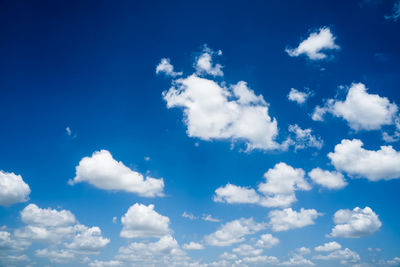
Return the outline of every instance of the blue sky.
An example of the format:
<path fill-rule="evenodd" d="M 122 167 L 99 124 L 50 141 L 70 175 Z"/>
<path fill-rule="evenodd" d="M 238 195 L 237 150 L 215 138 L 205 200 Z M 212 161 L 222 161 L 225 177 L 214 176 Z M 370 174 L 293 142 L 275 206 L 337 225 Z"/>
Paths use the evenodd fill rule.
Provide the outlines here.
<path fill-rule="evenodd" d="M 0 107 L 0 266 L 338 266 L 400 266 L 400 217 L 399 213 L 400 167 L 400 63 L 400 2 L 389 0 L 352 1 L 170 1 L 166 2 L 140 1 L 1 1 L 0 6 L 0 92 L 2 100 Z"/>

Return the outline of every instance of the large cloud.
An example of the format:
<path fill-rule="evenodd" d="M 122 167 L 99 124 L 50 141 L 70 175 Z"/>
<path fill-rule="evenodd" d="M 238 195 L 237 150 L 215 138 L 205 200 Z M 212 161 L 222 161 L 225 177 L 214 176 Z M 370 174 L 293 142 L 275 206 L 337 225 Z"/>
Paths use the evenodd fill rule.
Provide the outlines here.
<path fill-rule="evenodd" d="M 255 233 L 256 232 L 265 229 L 266 225 L 263 223 L 257 223 L 251 218 L 246 219 L 242 217 L 241 219 L 235 220 L 222 225 L 219 230 L 209 235 L 205 236 L 205 240 L 209 245 L 218 246 L 230 246 L 236 243 L 242 242 L 245 240 L 244 236 Z"/>
<path fill-rule="evenodd" d="M 216 188 L 213 200 L 217 202 L 224 202 L 234 204 L 257 204 L 266 207 L 285 207 L 289 206 L 297 200 L 295 194 L 295 190 L 310 190 L 311 186 L 307 182 L 304 177 L 305 173 L 302 169 L 298 168 L 296 169 L 282 162 L 275 165 L 274 168 L 269 169 L 264 175 L 265 179 L 266 179 L 264 183 L 260 183 L 258 187 L 259 194 L 253 188 L 242 187 L 230 184 L 225 185 L 227 186 Z"/>
<path fill-rule="evenodd" d="M 366 178 L 371 181 L 386 180 L 400 178 L 400 153 L 392 148 L 392 146 L 381 146 L 379 150 L 375 151 L 371 150 L 367 150 L 363 148 L 363 142 L 357 139 L 349 140 L 345 139 L 341 141 L 341 143 L 336 145 L 334 151 L 328 154 L 328 156 L 337 170 L 348 173 L 350 176 L 358 178 Z"/>
<path fill-rule="evenodd" d="M 120 190 L 135 193 L 141 196 L 148 197 L 162 196 L 163 194 L 164 183 L 163 179 L 157 179 L 149 177 L 144 178 L 142 174 L 132 170 L 126 166 L 121 162 L 115 160 L 109 151 L 105 150 L 93 152 L 92 156 L 82 158 L 79 164 L 76 168 L 76 175 L 74 179 L 69 181 L 69 184 L 73 185 L 80 182 L 87 182 L 99 188 L 109 190 Z"/>
<path fill-rule="evenodd" d="M 352 210 L 345 209 L 339 210 L 334 214 L 334 221 L 336 225 L 334 227 L 329 235 L 331 237 L 357 238 L 369 235 L 379 230 L 382 224 L 377 215 L 370 207 L 366 207 L 363 209 L 357 207 Z"/>
<path fill-rule="evenodd" d="M 323 115 L 327 112 L 331 113 L 335 116 L 340 117 L 347 121 L 348 125 L 353 129 L 357 131 L 360 130 L 375 130 L 379 129 L 383 126 L 393 124 L 398 108 L 395 104 L 390 102 L 386 97 L 382 97 L 376 94 L 369 94 L 365 85 L 361 83 L 353 83 L 350 87 L 347 93 L 346 99 L 342 101 L 334 99 L 329 99 L 324 107 L 317 106 L 314 112 L 313 117 L 314 120 L 323 120 Z"/>
<path fill-rule="evenodd" d="M 307 39 L 303 40 L 298 46 L 298 47 L 293 49 L 287 48 L 286 51 L 291 57 L 295 57 L 299 56 L 303 54 L 307 56 L 310 60 L 319 60 L 327 58 L 327 56 L 324 52 L 328 50 L 336 50 L 340 48 L 335 42 L 336 37 L 333 35 L 328 27 L 322 27 L 317 31 L 313 32 L 309 35 Z"/>
<path fill-rule="evenodd" d="M 319 216 L 323 215 L 314 209 L 302 209 L 298 212 L 289 208 L 287 208 L 283 210 L 274 210 L 269 213 L 268 216 L 270 220 L 269 223 L 271 226 L 273 231 L 286 231 L 292 229 L 301 228 L 310 225 L 315 224 L 314 220 Z"/>
<path fill-rule="evenodd" d="M 148 206 L 141 204 L 137 203 L 132 205 L 121 219 L 123 228 L 119 236 L 126 238 L 136 238 L 157 237 L 161 237 L 167 235 L 171 233 L 169 226 L 170 221 L 169 218 L 158 213 L 154 209 L 154 205 L 148 205 Z"/>
<path fill-rule="evenodd" d="M 22 176 L 11 173 L 4 172 L 0 170 L 0 205 L 4 206 L 8 206 L 17 203 L 21 202 L 25 202 L 29 199 L 30 189 L 28 185 L 23 181 Z"/>

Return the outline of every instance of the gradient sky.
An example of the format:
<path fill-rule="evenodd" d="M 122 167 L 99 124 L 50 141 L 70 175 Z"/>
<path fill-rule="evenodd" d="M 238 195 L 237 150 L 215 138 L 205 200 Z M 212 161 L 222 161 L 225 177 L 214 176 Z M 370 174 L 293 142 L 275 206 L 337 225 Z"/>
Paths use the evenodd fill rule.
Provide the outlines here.
<path fill-rule="evenodd" d="M 0 1 L 0 123 L 0 266 L 338 266 L 400 266 L 400 92 L 400 2 L 391 0 L 321 1 Z"/>

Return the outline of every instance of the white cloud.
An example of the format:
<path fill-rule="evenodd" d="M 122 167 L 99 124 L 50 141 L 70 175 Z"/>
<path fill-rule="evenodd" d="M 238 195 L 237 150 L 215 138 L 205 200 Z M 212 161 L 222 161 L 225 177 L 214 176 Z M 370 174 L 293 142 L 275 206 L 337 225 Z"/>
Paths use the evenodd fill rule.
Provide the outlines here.
<path fill-rule="evenodd" d="M 213 217 L 212 215 L 208 214 L 203 214 L 201 219 L 205 221 L 214 222 L 219 222 L 222 220 Z"/>
<path fill-rule="evenodd" d="M 94 261 L 89 263 L 88 266 L 91 267 L 110 267 L 119 266 L 123 266 L 122 262 L 114 260 L 108 261 L 100 261 L 96 260 Z"/>
<path fill-rule="evenodd" d="M 3 251 L 9 252 L 12 251 L 22 251 L 29 247 L 32 243 L 29 241 L 16 238 L 10 232 L 6 231 L 0 231 L 0 252 Z"/>
<path fill-rule="evenodd" d="M 382 224 L 378 217 L 378 215 L 374 213 L 372 209 L 366 206 L 364 209 L 357 207 L 352 210 L 344 209 L 338 210 L 334 215 L 334 223 L 336 224 L 329 235 L 329 237 L 357 238 L 372 234 L 380 229 Z"/>
<path fill-rule="evenodd" d="M 289 206 L 297 200 L 294 192 L 297 190 L 311 190 L 310 186 L 304 178 L 305 173 L 301 168 L 296 169 L 282 162 L 275 165 L 274 168 L 268 170 L 264 175 L 266 181 L 258 185 L 258 190 L 261 194 L 257 193 L 253 188 L 244 187 L 228 184 L 226 186 L 217 188 L 214 195 L 213 200 L 217 202 L 224 202 L 232 204 L 257 204 L 266 207 L 285 207 Z"/>
<path fill-rule="evenodd" d="M 187 244 L 184 244 L 182 247 L 187 250 L 203 250 L 204 248 L 204 246 L 202 244 L 194 242 L 191 242 Z"/>
<path fill-rule="evenodd" d="M 182 217 L 187 218 L 191 220 L 195 220 L 199 218 L 190 213 L 187 213 L 185 210 L 182 215 Z"/>
<path fill-rule="evenodd" d="M 286 48 L 286 52 L 292 57 L 296 57 L 302 55 L 302 54 L 306 55 L 309 59 L 314 60 L 319 60 L 324 59 L 328 56 L 324 52 L 328 50 L 336 50 L 340 48 L 335 42 L 336 37 L 333 35 L 328 27 L 323 27 L 316 31 L 311 33 L 308 38 L 302 41 L 297 48 L 293 49 Z"/>
<path fill-rule="evenodd" d="M 205 240 L 207 244 L 215 246 L 230 246 L 236 243 L 243 242 L 245 240 L 244 236 L 255 233 L 256 232 L 265 229 L 266 225 L 263 223 L 257 223 L 251 218 L 246 219 L 242 217 L 241 219 L 235 220 L 222 225 L 217 231 L 209 235 L 205 236 Z"/>
<path fill-rule="evenodd" d="M 215 55 L 222 55 L 221 51 L 216 52 L 212 50 L 205 45 L 202 53 L 196 60 L 195 67 L 197 74 L 201 75 L 202 74 L 208 74 L 214 76 L 223 76 L 222 66 L 219 64 L 213 64 L 213 59 L 211 58 Z"/>
<path fill-rule="evenodd" d="M 121 219 L 121 222 L 123 226 L 120 236 L 124 238 L 133 238 L 156 237 L 161 237 L 169 234 L 172 232 L 169 227 L 170 221 L 168 217 L 161 215 L 154 210 L 154 205 L 148 205 L 148 206 L 141 204 L 137 203 L 132 205 Z"/>
<path fill-rule="evenodd" d="M 288 95 L 288 99 L 297 103 L 297 104 L 301 104 L 305 103 L 307 99 L 310 95 L 310 93 L 302 92 L 292 87 Z"/>
<path fill-rule="evenodd" d="M 8 206 L 17 203 L 21 202 L 25 202 L 29 200 L 29 195 L 31 191 L 28 185 L 23 180 L 21 176 L 13 173 L 4 172 L 0 170 L 0 206 Z"/>
<path fill-rule="evenodd" d="M 276 232 L 281 231 L 286 231 L 292 229 L 301 228 L 310 225 L 315 224 L 314 220 L 319 216 L 323 215 L 314 209 L 302 209 L 298 212 L 289 208 L 287 208 L 283 210 L 274 210 L 269 212 L 268 216 L 270 220 L 269 223 L 272 227 L 272 230 Z"/>
<path fill-rule="evenodd" d="M 263 249 L 257 249 L 252 246 L 248 244 L 241 244 L 241 245 L 231 250 L 235 253 L 241 256 L 256 256 L 260 255 L 263 251 Z"/>
<path fill-rule="evenodd" d="M 180 76 L 182 75 L 182 72 L 175 72 L 174 69 L 173 65 L 170 63 L 170 59 L 166 58 L 162 58 L 160 63 L 157 65 L 156 70 L 156 74 L 164 73 L 165 75 L 173 77 Z"/>
<path fill-rule="evenodd" d="M 332 113 L 335 117 L 340 117 L 347 121 L 349 127 L 357 131 L 362 130 L 379 130 L 382 126 L 393 124 L 398 108 L 396 104 L 392 103 L 385 97 L 381 97 L 376 94 L 369 94 L 364 84 L 360 83 L 353 83 L 349 89 L 345 100 L 344 101 L 329 99 L 324 107 L 317 106 L 312 117 L 315 120 L 323 120 L 323 115 L 327 112 Z"/>
<path fill-rule="evenodd" d="M 341 173 L 333 171 L 329 171 L 323 170 L 319 168 L 313 168 L 308 174 L 308 175 L 311 179 L 311 180 L 320 185 L 329 189 L 340 189 L 346 186 L 347 184 L 348 183 L 344 180 L 344 176 Z"/>
<path fill-rule="evenodd" d="M 392 20 L 396 22 L 400 17 L 400 1 L 396 1 L 394 5 L 392 11 L 393 13 L 390 15 L 384 15 L 385 19 L 390 20 Z"/>
<path fill-rule="evenodd" d="M 324 245 L 318 246 L 314 248 L 315 251 L 324 252 L 328 252 L 336 250 L 341 249 L 342 246 L 338 243 L 334 241 L 326 243 Z"/>
<path fill-rule="evenodd" d="M 40 249 L 35 251 L 35 255 L 38 257 L 44 258 L 48 258 L 51 262 L 56 263 L 66 263 L 71 261 L 75 259 L 75 254 L 67 250 L 54 250 L 46 248 L 44 249 Z"/>
<path fill-rule="evenodd" d="M 259 240 L 256 242 L 256 246 L 264 248 L 270 248 L 279 244 L 279 239 L 275 237 L 270 234 L 264 234 L 262 235 L 261 235 Z"/>
<path fill-rule="evenodd" d="M 358 264 L 360 261 L 360 256 L 355 252 L 347 248 L 343 249 L 345 250 L 336 250 L 327 255 L 317 255 L 313 257 L 314 259 L 323 260 L 339 260 L 341 264 L 349 266 L 349 265 Z"/>
<path fill-rule="evenodd" d="M 258 149 L 268 150 L 281 148 L 283 147 L 274 141 L 278 133 L 277 121 L 269 116 L 268 111 L 268 105 L 264 100 L 262 96 L 256 96 L 252 90 L 248 88 L 246 82 L 240 82 L 237 84 L 229 87 L 221 86 L 215 81 L 199 77 L 194 74 L 186 78 L 175 80 L 174 85 L 167 91 L 163 91 L 163 96 L 167 103 L 167 108 L 180 107 L 184 109 L 185 118 L 184 120 L 187 126 L 187 134 L 191 137 L 196 137 L 206 140 L 214 140 L 212 139 L 239 141 L 245 141 L 247 145 L 247 150 Z"/>
<path fill-rule="evenodd" d="M 36 204 L 30 204 L 24 208 L 21 212 L 21 218 L 23 222 L 29 225 L 41 227 L 53 227 L 68 226 L 72 225 L 76 223 L 76 219 L 74 215 L 70 211 L 66 210 L 60 210 L 60 211 L 48 208 L 44 209 L 39 208 Z"/>
<path fill-rule="evenodd" d="M 310 260 L 305 258 L 301 255 L 297 254 L 294 254 L 289 260 L 289 261 L 282 262 L 280 265 L 289 266 L 314 266 L 315 264 L 311 261 Z"/>
<path fill-rule="evenodd" d="M 87 182 L 99 188 L 107 190 L 120 190 L 135 193 L 141 196 L 148 197 L 162 196 L 163 194 L 164 183 L 163 179 L 157 179 L 149 177 L 144 178 L 143 175 L 135 171 L 133 171 L 122 163 L 115 160 L 109 151 L 105 150 L 93 152 L 91 157 L 83 157 L 76 168 L 76 175 L 74 179 L 69 181 L 70 186 L 80 182 Z"/>
<path fill-rule="evenodd" d="M 80 229 L 73 238 L 71 243 L 67 243 L 65 246 L 70 249 L 74 250 L 78 253 L 86 254 L 97 253 L 107 245 L 110 241 L 109 239 L 102 237 L 101 233 L 101 229 L 98 227 L 91 227 L 89 228 L 83 225 L 80 225 Z"/>
<path fill-rule="evenodd" d="M 386 261 L 386 264 L 390 266 L 399 266 L 400 264 L 400 259 L 399 257 L 395 257 L 391 260 Z"/>
<path fill-rule="evenodd" d="M 341 141 L 341 143 L 336 145 L 334 151 L 329 153 L 328 156 L 335 167 L 338 171 L 346 172 L 349 176 L 357 178 L 366 178 L 371 181 L 386 180 L 400 178 L 400 153 L 392 148 L 392 146 L 381 146 L 379 150 L 376 151 L 372 150 L 367 150 L 363 148 L 363 141 L 356 139 L 351 140 L 345 139 Z"/>
<path fill-rule="evenodd" d="M 306 247 L 299 247 L 301 248 L 297 248 L 296 251 L 298 254 L 303 255 L 310 254 L 311 252 L 312 251 L 308 248 Z"/>
<path fill-rule="evenodd" d="M 257 256 L 245 257 L 236 261 L 235 262 L 236 266 L 243 266 L 242 264 L 246 264 L 244 266 L 262 266 L 275 265 L 279 263 L 279 259 L 277 257 L 273 256 L 268 256 L 261 255 Z"/>
<path fill-rule="evenodd" d="M 294 138 L 294 142 L 293 144 L 295 148 L 295 150 L 307 148 L 305 147 L 314 147 L 318 149 L 321 149 L 323 145 L 323 142 L 321 138 L 316 136 L 312 135 L 312 131 L 310 128 L 306 129 L 304 129 L 300 128 L 297 124 L 293 125 L 289 125 L 289 132 L 293 133 L 295 135 Z"/>

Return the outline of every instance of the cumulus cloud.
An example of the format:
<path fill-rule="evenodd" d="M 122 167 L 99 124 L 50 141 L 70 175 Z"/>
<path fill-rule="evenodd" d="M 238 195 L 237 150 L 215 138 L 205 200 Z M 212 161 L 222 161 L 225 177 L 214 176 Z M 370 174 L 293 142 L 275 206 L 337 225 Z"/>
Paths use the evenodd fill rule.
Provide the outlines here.
<path fill-rule="evenodd" d="M 261 95 L 256 95 L 253 90 L 249 88 L 246 82 L 242 81 L 230 86 L 227 82 L 219 82 L 199 76 L 200 74 L 205 72 L 210 74 L 214 73 L 214 68 L 210 67 L 206 64 L 201 63 L 201 67 L 197 67 L 197 72 L 187 77 L 174 80 L 173 85 L 170 89 L 163 92 L 163 97 L 166 102 L 168 108 L 178 107 L 183 108 L 184 116 L 184 121 L 187 127 L 187 134 L 191 137 L 195 137 L 205 140 L 225 140 L 245 142 L 247 146 L 247 151 L 255 149 L 267 150 L 282 149 L 288 148 L 286 143 L 280 144 L 275 141 L 278 134 L 277 120 L 269 115 L 269 105 Z M 199 66 L 199 62 L 203 62 L 201 59 L 212 57 L 210 53 L 205 52 L 199 59 L 196 66 Z"/>
<path fill-rule="evenodd" d="M 235 253 L 241 256 L 256 256 L 260 255 L 263 251 L 263 249 L 257 249 L 252 246 L 248 244 L 241 244 L 241 245 L 231 250 Z"/>
<path fill-rule="evenodd" d="M 222 65 L 218 64 L 213 64 L 213 58 L 211 58 L 215 55 L 222 55 L 222 51 L 220 50 L 216 52 L 212 50 L 205 45 L 202 54 L 197 58 L 194 66 L 198 75 L 206 74 L 214 76 L 223 76 Z"/>
<path fill-rule="evenodd" d="M 313 168 L 308 174 L 308 175 L 311 179 L 311 180 L 320 185 L 329 189 L 340 189 L 346 186 L 347 184 L 348 183 L 344 180 L 344 176 L 341 173 L 333 171 L 329 171 L 323 170 L 319 168 Z"/>
<path fill-rule="evenodd" d="M 351 265 L 357 264 L 360 262 L 360 258 L 359 254 L 347 248 L 343 250 L 336 250 L 327 255 L 317 255 L 313 257 L 314 259 L 323 260 L 339 260 L 341 264 L 348 266 Z"/>
<path fill-rule="evenodd" d="M 285 51 L 292 57 L 296 57 L 304 54 L 311 60 L 319 60 L 327 58 L 327 54 L 325 52 L 329 50 L 337 50 L 340 48 L 335 42 L 336 37 L 331 33 L 330 28 L 326 27 L 322 27 L 317 31 L 311 33 L 308 38 L 304 40 L 299 44 L 297 48 L 291 49 L 287 47 Z"/>
<path fill-rule="evenodd" d="M 394 150 L 392 146 L 381 146 L 379 150 L 367 150 L 363 148 L 363 142 L 358 139 L 349 140 L 345 139 L 340 142 L 342 143 L 336 145 L 334 151 L 329 153 L 328 156 L 335 167 L 338 171 L 346 172 L 349 176 L 357 178 L 366 178 L 371 181 L 386 180 L 400 178 L 400 152 Z"/>
<path fill-rule="evenodd" d="M 217 188 L 214 195 L 213 200 L 217 202 L 223 202 L 233 204 L 255 204 L 267 207 L 286 207 L 297 201 L 295 194 L 295 190 L 310 190 L 311 187 L 304 178 L 305 173 L 301 168 L 296 169 L 282 162 L 275 165 L 274 168 L 269 169 L 264 175 L 265 179 L 265 182 L 259 184 L 258 189 L 259 194 L 252 188 L 244 187 L 228 184 L 226 186 Z"/>
<path fill-rule="evenodd" d="M 279 239 L 270 234 L 265 234 L 261 235 L 259 240 L 256 242 L 256 246 L 264 248 L 270 248 L 279 244 Z"/>
<path fill-rule="evenodd" d="M 346 98 L 344 101 L 333 99 L 329 99 L 326 103 L 324 107 L 317 106 L 312 116 L 313 120 L 317 120 L 322 121 L 324 114 L 328 112 L 347 121 L 349 127 L 357 131 L 362 130 L 376 130 L 385 125 L 390 125 L 394 123 L 395 116 L 398 110 L 398 108 L 396 104 L 390 102 L 386 97 L 382 97 L 376 94 L 368 94 L 366 86 L 362 83 L 353 83 L 348 90 Z"/>
<path fill-rule="evenodd" d="M 54 250 L 47 248 L 43 249 L 40 249 L 35 251 L 35 255 L 38 257 L 43 258 L 48 258 L 51 262 L 56 263 L 66 263 L 72 261 L 75 257 L 75 256 L 72 252 L 65 250 Z"/>
<path fill-rule="evenodd" d="M 329 237 L 357 238 L 372 234 L 380 229 L 382 224 L 377 215 L 370 207 L 366 207 L 363 209 L 357 207 L 352 210 L 344 209 L 338 210 L 334 215 L 334 223 L 336 224 L 329 235 Z"/>
<path fill-rule="evenodd" d="M 251 234 L 253 234 L 258 231 L 265 229 L 266 225 L 263 223 L 257 223 L 251 218 L 246 219 L 242 217 L 241 219 L 235 220 L 224 224 L 215 232 L 209 235 L 205 236 L 205 240 L 207 244 L 215 246 L 230 246 L 236 243 L 239 243 L 245 240 L 244 236 Z"/>
<path fill-rule="evenodd" d="M 103 261 L 95 260 L 94 261 L 89 263 L 88 266 L 91 267 L 110 267 L 119 266 L 123 266 L 122 262 L 114 260 L 107 261 Z"/>
<path fill-rule="evenodd" d="M 29 200 L 29 195 L 31 191 L 29 186 L 23 181 L 22 177 L 11 172 L 12 173 L 5 172 L 0 170 L 0 206 L 9 206 L 16 203 L 25 202 Z"/>
<path fill-rule="evenodd" d="M 310 95 L 310 93 L 308 92 L 302 92 L 294 88 L 291 88 L 290 92 L 289 92 L 288 96 L 287 96 L 290 101 L 293 101 L 300 105 L 301 104 L 305 103 L 308 98 Z"/>
<path fill-rule="evenodd" d="M 157 65 L 156 70 L 156 74 L 164 73 L 165 75 L 173 77 L 180 76 L 182 75 L 182 72 L 175 72 L 174 69 L 173 65 L 170 63 L 170 59 L 166 58 L 162 58 L 160 63 Z"/>
<path fill-rule="evenodd" d="M 315 209 L 305 209 L 303 208 L 298 212 L 289 208 L 282 210 L 274 210 L 269 212 L 268 216 L 270 220 L 269 223 L 271 226 L 273 231 L 277 232 L 281 231 L 285 231 L 293 229 L 300 228 L 310 225 L 315 224 L 314 220 L 319 216 L 322 216 L 322 214 L 317 212 Z"/>
<path fill-rule="evenodd" d="M 169 227 L 170 222 L 169 218 L 158 213 L 154 209 L 154 205 L 151 204 L 147 206 L 142 204 L 136 203 L 129 208 L 125 215 L 121 217 L 121 222 L 123 226 L 120 236 L 124 238 L 135 238 L 156 237 L 160 237 L 168 235 L 172 232 Z"/>
<path fill-rule="evenodd" d="M 244 257 L 235 261 L 235 266 L 262 266 L 275 265 L 279 263 L 279 259 L 277 257 L 273 256 L 268 256 L 261 255 L 257 256 L 254 256 Z M 226 266 L 230 266 L 232 265 L 228 265 Z"/>
<path fill-rule="evenodd" d="M 314 266 L 315 264 L 311 261 L 308 259 L 304 258 L 304 256 L 303 255 L 295 254 L 287 261 L 282 262 L 280 265 L 287 266 Z"/>
<path fill-rule="evenodd" d="M 189 242 L 191 243 L 184 244 L 182 247 L 187 250 L 203 250 L 204 248 L 205 247 L 201 244 L 196 242 Z"/>
<path fill-rule="evenodd" d="M 82 182 L 87 182 L 96 187 L 107 190 L 120 190 L 138 194 L 139 196 L 150 197 L 163 196 L 164 183 L 163 179 L 157 179 L 150 177 L 144 178 L 142 174 L 132 170 L 126 166 L 121 162 L 114 159 L 109 151 L 105 150 L 93 152 L 92 156 L 82 158 L 79 164 L 76 168 L 76 175 L 73 180 L 69 180 L 69 184 L 72 185 Z"/>
<path fill-rule="evenodd" d="M 330 252 L 336 250 L 341 249 L 342 246 L 338 243 L 334 241 L 326 243 L 323 245 L 321 245 L 314 248 L 315 251 L 322 252 Z"/>
<path fill-rule="evenodd" d="M 294 134 L 294 138 L 293 142 L 288 142 L 294 145 L 295 150 L 307 148 L 305 147 L 314 147 L 318 149 L 321 149 L 323 145 L 323 142 L 321 138 L 316 136 L 312 135 L 312 129 L 308 128 L 309 129 L 304 129 L 300 128 L 297 124 L 293 125 L 289 125 L 289 132 Z"/>
<path fill-rule="evenodd" d="M 24 223 L 34 226 L 51 227 L 66 226 L 74 224 L 76 220 L 75 216 L 68 210 L 60 210 L 60 211 L 49 208 L 45 209 L 40 208 L 34 204 L 30 204 L 24 208 L 21 212 L 21 218 Z"/>

